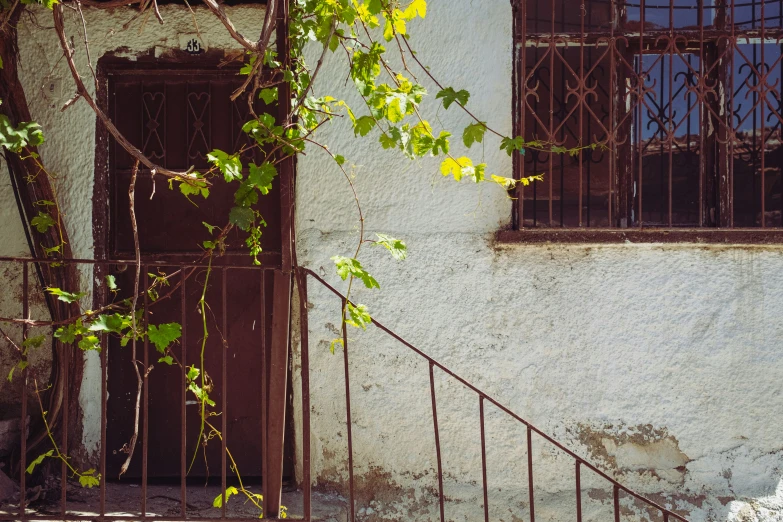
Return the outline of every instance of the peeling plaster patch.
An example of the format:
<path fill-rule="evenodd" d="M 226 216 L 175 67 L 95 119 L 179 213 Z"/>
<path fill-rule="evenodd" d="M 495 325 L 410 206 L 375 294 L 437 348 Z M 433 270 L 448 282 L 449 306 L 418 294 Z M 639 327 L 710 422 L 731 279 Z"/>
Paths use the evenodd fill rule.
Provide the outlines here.
<path fill-rule="evenodd" d="M 587 446 L 593 458 L 601 459 L 619 472 L 650 472 L 659 478 L 671 483 L 682 484 L 687 470 L 686 466 L 691 459 L 680 450 L 678 440 L 667 432 L 666 428 L 655 428 L 649 424 L 632 427 L 608 425 L 598 429 L 579 424 L 579 440 Z"/>
<path fill-rule="evenodd" d="M 729 507 L 728 522 L 779 522 L 783 521 L 783 478 L 779 483 L 776 491 L 773 495 L 744 501 L 739 500 L 730 502 Z"/>

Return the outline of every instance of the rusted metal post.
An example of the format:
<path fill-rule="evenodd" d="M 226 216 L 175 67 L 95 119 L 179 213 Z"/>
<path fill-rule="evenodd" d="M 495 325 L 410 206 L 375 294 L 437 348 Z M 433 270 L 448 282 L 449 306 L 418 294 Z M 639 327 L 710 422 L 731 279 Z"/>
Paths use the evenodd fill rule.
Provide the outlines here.
<path fill-rule="evenodd" d="M 26 493 L 26 463 L 27 441 L 27 385 L 28 369 L 24 368 L 21 375 L 22 383 L 22 393 L 20 428 L 21 437 L 20 474 L 20 491 L 19 514 L 22 519 L 25 515 Z M 29 280 L 29 266 L 27 262 L 23 262 L 23 297 L 22 310 L 24 319 L 28 319 L 29 313 L 29 292 L 28 288 Z M 26 323 L 22 325 L 23 341 L 27 338 L 29 326 Z"/>
<path fill-rule="evenodd" d="M 264 517 L 274 519 L 278 517 L 281 500 L 284 447 L 286 402 L 287 398 L 287 375 L 288 369 L 291 274 L 276 270 L 274 274 L 274 300 L 272 324 L 272 340 L 268 378 L 267 407 L 267 446 L 265 450 L 267 476 L 263 476 L 264 494 Z"/>
<path fill-rule="evenodd" d="M 429 372 L 431 396 L 433 419 L 433 423 L 435 440 L 437 465 L 439 500 L 440 521 L 445 522 L 444 497 L 442 462 L 441 449 L 438 422 L 434 376 L 434 363 L 429 360 Z"/>
<path fill-rule="evenodd" d="M 300 300 L 299 306 L 300 312 L 300 345 L 302 400 L 302 478 L 303 500 L 303 518 L 308 521 L 311 517 L 311 485 L 310 424 L 310 397 L 309 374 L 309 330 L 307 300 L 307 273 L 303 270 L 297 268 L 297 282 Z"/>

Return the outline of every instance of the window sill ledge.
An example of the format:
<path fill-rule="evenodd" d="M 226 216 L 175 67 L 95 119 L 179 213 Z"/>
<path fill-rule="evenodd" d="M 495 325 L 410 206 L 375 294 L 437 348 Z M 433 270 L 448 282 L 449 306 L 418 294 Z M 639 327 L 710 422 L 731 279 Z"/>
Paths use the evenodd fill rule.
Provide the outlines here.
<path fill-rule="evenodd" d="M 637 229 L 608 229 L 529 228 L 518 230 L 501 230 L 496 235 L 496 242 L 502 244 L 578 243 L 682 243 L 705 244 L 740 244 L 783 245 L 783 229 L 686 229 L 663 229 L 659 228 Z"/>

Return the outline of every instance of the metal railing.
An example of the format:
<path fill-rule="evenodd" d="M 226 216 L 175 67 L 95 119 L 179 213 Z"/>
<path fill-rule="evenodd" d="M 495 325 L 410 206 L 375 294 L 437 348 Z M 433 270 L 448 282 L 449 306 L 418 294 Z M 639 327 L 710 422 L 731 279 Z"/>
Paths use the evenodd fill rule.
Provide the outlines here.
<path fill-rule="evenodd" d="M 485 404 L 491 404 L 510 418 L 524 426 L 526 430 L 529 518 L 530 522 L 535 522 L 533 444 L 535 436 L 573 458 L 576 511 L 576 522 L 582 522 L 582 508 L 581 487 L 582 469 L 586 468 L 608 482 L 613 491 L 613 509 L 615 522 L 619 522 L 621 516 L 620 493 L 629 495 L 653 510 L 660 512 L 665 522 L 673 519 L 687 522 L 686 518 L 625 486 L 603 471 L 583 458 L 458 374 L 445 365 L 404 339 L 373 317 L 372 322 L 377 328 L 428 363 L 434 445 L 436 452 L 438 488 L 438 511 L 441 522 L 446 522 L 445 510 L 444 475 L 440 432 L 438 422 L 438 405 L 435 386 L 435 369 L 440 371 L 472 392 L 478 398 L 479 410 L 483 511 L 485 522 L 490 520 L 489 512 L 485 415 Z M 304 476 L 305 498 L 309 495 L 310 474 L 309 373 L 309 349 L 308 345 L 309 331 L 307 312 L 307 285 L 303 284 L 300 290 L 301 349 L 302 359 L 302 407 L 305 414 L 303 429 Z M 355 495 L 354 473 L 348 338 L 345 325 L 343 325 L 342 332 L 346 402 L 346 420 L 348 461 L 350 522 L 355 521 Z M 346 305 L 346 297 L 312 270 L 301 268 L 299 281 L 304 281 L 309 276 L 325 287 L 339 300 L 342 307 Z"/>
<path fill-rule="evenodd" d="M 64 461 L 60 464 L 59 513 L 45 512 L 28 506 L 26 500 L 29 484 L 25 470 L 31 459 L 48 448 L 40 443 L 33 453 L 28 440 L 31 433 L 25 422 L 20 422 L 21 435 L 18 464 L 11 476 L 18 480 L 22 493 L 17 506 L 0 508 L 0 520 L 81 520 L 88 518 L 103 520 L 178 520 L 206 518 L 224 520 L 254 520 L 258 517 L 232 511 L 226 502 L 206 515 L 189 509 L 188 470 L 188 445 L 193 433 L 188 431 L 187 394 L 184 370 L 180 381 L 172 384 L 173 388 L 180 388 L 177 399 L 180 404 L 179 437 L 169 445 L 179 447 L 179 493 L 177 513 L 160 513 L 148 508 L 148 488 L 157 487 L 150 484 L 150 441 L 160 441 L 150 429 L 150 379 L 144 379 L 141 401 L 139 501 L 138 508 L 119 510 L 111 508 L 107 502 L 107 487 L 115 488 L 117 483 L 107 484 L 110 450 L 106 429 L 113 429 L 108 409 L 108 335 L 101 338 L 100 453 L 97 463 L 102 482 L 86 511 L 69 509 L 67 484 L 74 479 Z M 374 326 L 427 364 L 431 408 L 432 438 L 437 464 L 437 498 L 432 499 L 440 521 L 445 522 L 448 499 L 444 493 L 444 458 L 438 417 L 439 401 L 435 384 L 436 371 L 461 385 L 477 398 L 480 431 L 483 516 L 485 522 L 490 520 L 488 487 L 486 406 L 490 405 L 524 427 L 527 436 L 520 444 L 526 446 L 527 513 L 518 513 L 519 517 L 535 522 L 536 507 L 533 448 L 539 444 L 548 445 L 566 454 L 573 462 L 573 481 L 577 522 L 583 519 L 582 481 L 584 470 L 588 470 L 605 481 L 612 490 L 612 502 L 615 522 L 621 519 L 621 496 L 630 496 L 651 511 L 660 513 L 664 522 L 675 519 L 687 522 L 683 516 L 624 485 L 485 392 L 378 321 L 373 319 Z M 265 273 L 283 274 L 276 268 L 153 262 L 142 265 L 142 275 L 148 270 L 171 268 L 172 287 L 161 297 L 173 306 L 179 298 L 183 334 L 176 355 L 184 366 L 189 362 L 187 346 L 200 340 L 188 335 L 188 289 L 195 274 L 212 269 L 214 285 L 220 285 L 220 313 L 214 313 L 213 322 L 219 326 L 222 350 L 220 361 L 220 389 L 217 409 L 221 425 L 220 450 L 220 488 L 212 490 L 225 498 L 227 489 L 235 479 L 235 469 L 226 461 L 232 438 L 227 409 L 233 398 L 228 396 L 229 337 L 228 304 L 230 295 L 227 282 L 232 272 L 242 270 L 260 276 L 259 290 L 265 292 Z M 344 307 L 347 301 L 344 295 L 311 270 L 301 267 L 284 276 L 295 278 L 299 294 L 301 403 L 298 413 L 301 419 L 301 513 L 290 513 L 291 517 L 312 521 L 314 476 L 312 466 L 310 363 L 308 309 L 308 279 L 314 280 L 334 296 L 335 302 Z M 347 439 L 347 509 L 350 522 L 357 521 L 357 502 L 354 451 L 349 338 L 344 325 L 341 332 L 343 345 L 342 361 Z M 31 268 L 45 267 L 56 261 L 0 257 L 0 264 L 14 263 L 21 268 L 22 288 L 22 318 L 0 317 L 0 326 L 8 323 L 20 325 L 24 340 L 32 328 L 57 326 L 31 319 Z M 284 419 L 271 419 L 267 395 L 270 375 L 265 366 L 261 374 L 261 426 L 262 447 L 270 447 L 269 426 Z M 51 431 L 61 452 L 68 454 L 68 410 L 65 406 L 59 420 L 48 418 L 56 425 Z M 268 347 L 266 298 L 260 300 L 262 322 L 260 338 L 255 346 L 262 355 L 261 360 L 267 365 Z M 71 260 L 66 262 L 93 268 L 97 272 L 119 266 L 135 266 L 133 261 L 107 261 Z M 140 299 L 143 303 L 143 325 L 149 324 L 150 311 L 156 309 L 145 290 Z M 22 420 L 29 414 L 27 385 L 21 385 Z M 150 340 L 144 338 L 143 368 L 150 369 Z M 74 399 L 67 381 L 56 385 L 63 386 L 63 405 Z M 264 450 L 261 474 L 268 479 L 268 459 L 277 457 Z M 266 498 L 279 498 L 280 492 L 264 486 Z M 19 377 L 27 384 L 31 369 L 23 368 Z"/>

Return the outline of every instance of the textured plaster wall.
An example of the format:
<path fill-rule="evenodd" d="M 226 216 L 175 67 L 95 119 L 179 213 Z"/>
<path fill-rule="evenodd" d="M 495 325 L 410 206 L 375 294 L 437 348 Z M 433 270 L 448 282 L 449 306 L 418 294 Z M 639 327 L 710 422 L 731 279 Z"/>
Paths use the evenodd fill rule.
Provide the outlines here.
<path fill-rule="evenodd" d="M 382 291 L 357 291 L 356 297 L 393 329 L 618 478 L 668 504 L 686 510 L 694 519 L 781 520 L 783 447 L 780 437 L 782 358 L 780 351 L 783 280 L 783 250 L 774 247 L 679 245 L 493 245 L 492 232 L 508 223 L 511 203 L 499 189 L 443 181 L 433 160 L 411 163 L 364 140 L 352 139 L 345 122 L 336 122 L 323 135 L 333 150 L 350 159 L 370 232 L 388 233 L 407 240 L 411 256 L 403 264 L 392 260 L 384 250 L 366 247 L 362 261 L 381 281 Z M 355 456 L 361 518 L 372 520 L 434 520 L 436 483 L 427 364 L 374 329 L 349 336 Z M 27 19 L 20 33 L 22 75 L 34 117 L 44 125 L 48 140 L 40 153 L 55 172 L 75 255 L 92 256 L 92 195 L 96 120 L 81 101 L 62 114 L 56 110 L 72 95 L 70 80 L 56 43 L 46 11 L 37 10 L 37 23 Z M 471 110 L 501 130 L 510 131 L 511 13 L 507 0 L 430 0 L 428 20 L 413 25 L 413 44 L 443 83 L 472 91 Z M 320 486 L 345 491 L 346 439 L 341 356 L 329 354 L 328 343 L 338 336 L 339 302 L 310 285 L 314 476 Z M 331 255 L 351 253 L 357 238 L 357 222 L 348 187 L 322 154 L 314 150 L 298 162 L 298 259 L 336 284 Z M 448 518 L 461 521 L 482 519 L 478 398 L 436 372 Z M 528 519 L 525 431 L 488 406 L 487 431 L 491 520 Z M 165 27 L 152 21 L 118 32 L 131 11 L 86 11 L 94 59 L 117 49 L 128 56 L 178 45 L 179 34 L 195 32 L 189 12 L 164 5 Z M 536 439 L 533 445 L 537 518 L 544 521 L 574 517 L 573 462 Z M 85 446 L 94 449 L 97 445 L 99 384 L 97 358 L 89 357 L 80 399 L 85 410 Z M 586 519 L 611 518 L 611 489 L 585 472 L 583 479 Z M 356 109 L 362 104 L 344 84 L 343 54 L 330 55 L 321 74 L 322 93 L 342 93 Z M 223 29 L 203 10 L 195 9 L 199 27 L 210 48 L 235 48 Z M 242 32 L 255 35 L 263 14 L 261 9 L 237 8 L 228 11 Z M 493 173 L 510 174 L 510 162 L 489 136 L 482 156 Z M 26 250 L 21 228 L 3 227 L 3 246 L 21 254 Z M 468 120 L 454 108 L 436 113 L 451 129 L 460 129 Z M 14 223 L 15 205 L 4 184 L 0 193 L 4 223 Z M 85 56 L 77 44 L 77 60 L 86 78 Z M 77 27 L 69 12 L 69 32 L 78 40 Z M 424 116 L 436 122 L 434 105 L 428 105 Z M 295 381 L 296 419 L 300 417 L 297 377 Z M 627 513 L 639 509 L 623 500 Z"/>
<path fill-rule="evenodd" d="M 0 257 L 29 256 L 29 249 L 21 223 L 9 176 L 4 161 L 0 160 L 0 240 Z M 0 406 L 0 419 L 18 418 L 21 414 L 21 380 L 16 378 L 11 381 L 7 379 L 9 373 L 18 363 L 20 359 L 16 351 L 4 338 L 0 337 Z M 0 316 L 21 318 L 23 314 L 22 306 L 23 298 L 23 269 L 21 264 L 10 262 L 0 262 L 0 279 L 2 286 L 0 293 Z M 51 345 L 47 340 L 39 349 L 31 349 L 29 355 L 30 375 L 48 379 L 51 362 Z M 48 312 L 32 267 L 30 267 L 29 280 L 30 316 L 34 319 L 48 319 Z M 22 330 L 20 326 L 1 323 L 0 327 L 17 345 L 22 341 Z M 36 337 L 47 333 L 44 329 L 34 328 L 29 331 L 29 337 Z M 28 387 L 30 405 L 34 404 L 33 386 Z"/>
<path fill-rule="evenodd" d="M 783 440 L 781 436 L 783 360 L 779 342 L 783 339 L 783 249 L 776 247 L 683 245 L 493 245 L 492 233 L 510 222 L 511 202 L 500 189 L 443 181 L 435 159 L 412 163 L 352 135 L 344 121 L 325 131 L 331 150 L 355 163 L 353 172 L 369 235 L 379 231 L 407 240 L 410 253 L 406 262 L 394 262 L 385 250 L 364 247 L 361 261 L 380 280 L 381 290 L 358 290 L 355 295 L 385 324 L 622 481 L 698 520 L 783 520 Z M 349 343 L 354 448 L 360 515 L 369 520 L 436 520 L 436 459 L 432 426 L 427 363 L 374 328 L 365 333 L 351 329 Z M 412 44 L 442 83 L 471 91 L 470 110 L 508 133 L 511 127 L 511 11 L 508 0 L 430 0 L 427 21 L 414 23 Z M 312 283 L 309 296 L 314 466 L 319 483 L 345 492 L 347 443 L 342 356 L 329 354 L 329 342 L 339 336 L 339 302 Z M 352 254 L 358 235 L 356 215 L 346 183 L 321 153 L 313 152 L 299 160 L 297 193 L 298 259 L 342 289 L 329 257 Z M 483 520 L 478 398 L 436 370 L 436 386 L 445 478 L 447 520 Z M 528 520 L 525 431 L 488 406 L 487 431 L 490 520 Z M 533 442 L 537 520 L 575 519 L 574 463 L 536 438 Z M 585 471 L 582 482 L 586 519 L 611 519 L 612 489 Z M 341 92 L 356 109 L 362 103 L 344 87 L 344 53 L 330 56 L 322 71 L 323 93 Z M 474 150 L 494 173 L 510 175 L 510 161 L 489 137 L 484 150 Z M 436 115 L 451 129 L 461 130 L 467 120 L 458 110 L 440 111 Z M 435 107 L 427 105 L 424 116 L 435 122 Z M 624 514 L 641 510 L 623 499 Z M 461 139 L 453 140 L 454 153 L 462 155 Z"/>
<path fill-rule="evenodd" d="M 52 26 L 51 12 L 41 8 L 32 8 L 29 16 L 23 16 L 19 30 L 20 72 L 33 118 L 43 126 L 46 140 L 40 151 L 45 164 L 57 177 L 55 183 L 74 255 L 78 258 L 93 258 L 93 222 L 92 205 L 95 153 L 95 116 L 86 103 L 79 101 L 63 113 L 59 110 L 75 91 L 71 77 Z M 143 53 L 158 56 L 180 47 L 180 35 L 196 35 L 195 23 L 209 49 L 235 50 L 237 46 L 217 19 L 204 8 L 194 7 L 193 13 L 179 6 L 161 6 L 165 25 L 159 25 L 153 16 L 144 22 L 143 17 L 130 25 L 126 31 L 120 28 L 138 12 L 132 9 L 84 9 L 93 64 L 107 53 L 133 58 Z M 79 399 L 84 415 L 83 445 L 88 454 L 97 451 L 100 438 L 100 365 L 97 353 L 85 354 L 85 372 Z M 0 197 L 2 217 L 9 216 L 8 227 L 3 229 L 3 239 L 9 239 L 8 247 L 18 253 L 28 253 L 10 187 L 6 191 L 7 173 L 3 170 Z M 94 90 L 81 35 L 81 23 L 71 10 L 65 9 L 66 31 L 76 44 L 75 60 L 88 88 Z M 264 9 L 246 6 L 225 9 L 241 33 L 256 35 L 263 19 Z M 91 270 L 82 270 L 82 291 L 92 289 Z M 88 294 L 83 304 L 89 308 L 91 298 Z"/>

